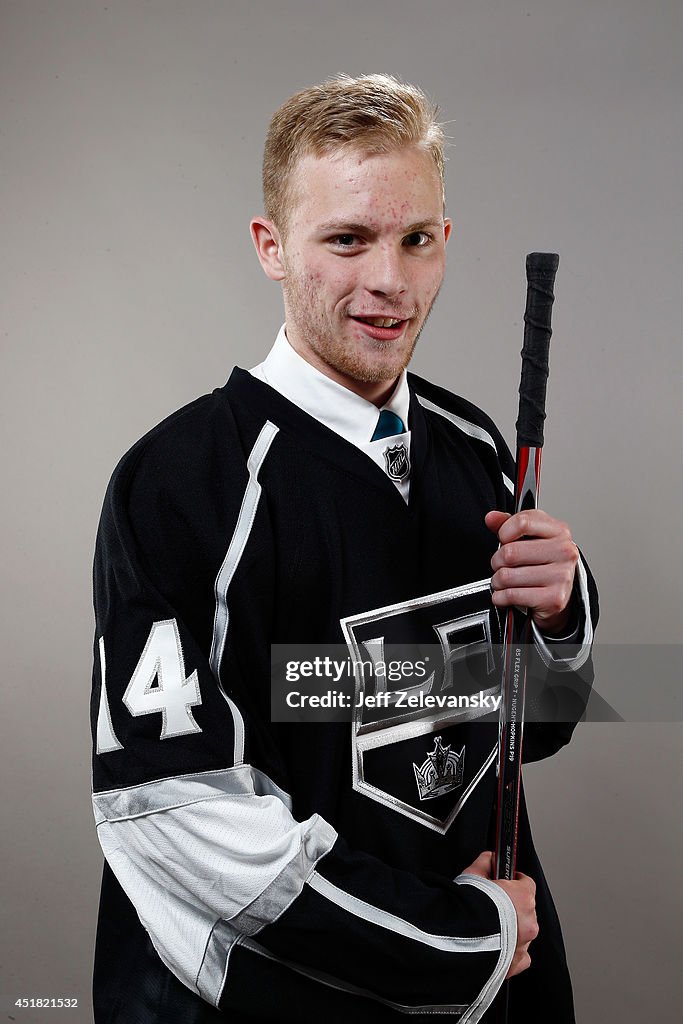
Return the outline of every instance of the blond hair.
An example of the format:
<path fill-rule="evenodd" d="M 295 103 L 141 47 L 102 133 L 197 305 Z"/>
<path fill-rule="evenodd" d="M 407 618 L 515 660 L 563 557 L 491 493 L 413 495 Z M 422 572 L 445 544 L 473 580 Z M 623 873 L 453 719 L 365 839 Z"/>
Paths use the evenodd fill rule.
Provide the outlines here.
<path fill-rule="evenodd" d="M 292 174 L 298 161 L 305 155 L 322 156 L 344 149 L 357 149 L 368 155 L 391 152 L 403 146 L 422 146 L 432 157 L 444 192 L 444 131 L 436 121 L 438 109 L 419 88 L 385 74 L 362 75 L 355 78 L 339 73 L 318 85 L 307 88 L 290 97 L 273 115 L 266 138 L 263 162 L 263 191 L 266 216 L 285 234 L 289 215 L 294 199 L 291 186 Z"/>

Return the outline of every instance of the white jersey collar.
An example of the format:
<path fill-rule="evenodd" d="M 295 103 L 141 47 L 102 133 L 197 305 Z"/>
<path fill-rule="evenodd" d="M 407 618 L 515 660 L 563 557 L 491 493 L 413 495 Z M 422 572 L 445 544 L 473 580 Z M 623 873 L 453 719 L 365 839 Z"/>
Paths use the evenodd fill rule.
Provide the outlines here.
<path fill-rule="evenodd" d="M 376 427 L 380 410 L 373 404 L 326 376 L 297 353 L 288 342 L 284 324 L 279 331 L 273 347 L 264 361 L 250 370 L 252 375 L 268 384 L 293 403 L 351 443 L 357 446 L 364 446 L 368 444 Z M 401 374 L 390 398 L 381 408 L 399 415 L 407 429 L 410 397 L 405 369 Z"/>

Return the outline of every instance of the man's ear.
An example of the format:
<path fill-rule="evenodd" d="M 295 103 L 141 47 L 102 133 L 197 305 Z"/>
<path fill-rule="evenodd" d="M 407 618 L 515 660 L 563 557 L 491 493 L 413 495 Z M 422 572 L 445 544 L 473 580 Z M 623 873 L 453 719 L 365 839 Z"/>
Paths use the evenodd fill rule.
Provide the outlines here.
<path fill-rule="evenodd" d="M 281 257 L 281 241 L 279 232 L 274 222 L 262 217 L 254 217 L 250 223 L 251 236 L 261 265 L 266 275 L 272 280 L 279 281 L 283 279 L 285 275 L 284 266 Z"/>

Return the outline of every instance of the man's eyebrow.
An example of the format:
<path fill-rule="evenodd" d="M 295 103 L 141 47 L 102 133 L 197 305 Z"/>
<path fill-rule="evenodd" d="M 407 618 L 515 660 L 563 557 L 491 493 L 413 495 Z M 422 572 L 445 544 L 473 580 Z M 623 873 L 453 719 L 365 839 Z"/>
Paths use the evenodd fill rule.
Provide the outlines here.
<path fill-rule="evenodd" d="M 443 227 L 443 219 L 432 220 L 424 220 L 411 225 L 404 229 L 404 233 L 408 234 L 424 230 L 428 228 L 436 228 L 438 229 Z"/>
<path fill-rule="evenodd" d="M 317 226 L 316 232 L 322 234 L 332 233 L 335 234 L 357 233 L 364 234 L 376 234 L 376 228 L 368 224 L 364 224 L 356 222 L 340 221 L 329 221 Z M 443 227 L 443 220 L 436 220 L 429 219 L 420 221 L 401 229 L 401 233 L 405 234 L 409 234 L 429 228 L 439 228 Z"/>
<path fill-rule="evenodd" d="M 376 229 L 367 224 L 340 220 L 338 221 L 329 221 L 317 226 L 316 231 L 319 233 L 333 233 L 337 234 L 352 233 L 365 233 L 374 232 Z"/>

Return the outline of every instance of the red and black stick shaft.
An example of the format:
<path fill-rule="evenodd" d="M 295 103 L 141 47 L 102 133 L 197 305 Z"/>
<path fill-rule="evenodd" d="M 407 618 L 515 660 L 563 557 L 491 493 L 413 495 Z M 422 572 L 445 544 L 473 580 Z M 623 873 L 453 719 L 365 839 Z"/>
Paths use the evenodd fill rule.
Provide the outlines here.
<path fill-rule="evenodd" d="M 518 419 L 514 505 L 514 512 L 536 508 L 538 502 L 548 366 L 554 281 L 559 261 L 558 255 L 550 253 L 531 253 L 526 258 L 527 290 Z M 497 817 L 495 863 L 494 872 L 497 879 L 514 879 L 516 866 L 518 816 L 521 782 L 522 751 L 527 656 L 531 637 L 531 617 L 527 610 L 513 607 L 507 613 L 504 639 L 503 675 L 499 727 Z M 503 1019 L 507 1018 L 507 992 L 504 997 Z"/>

